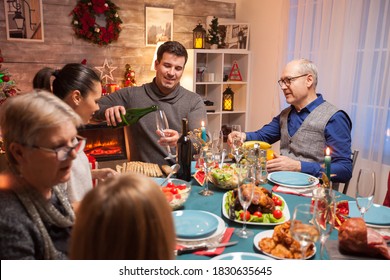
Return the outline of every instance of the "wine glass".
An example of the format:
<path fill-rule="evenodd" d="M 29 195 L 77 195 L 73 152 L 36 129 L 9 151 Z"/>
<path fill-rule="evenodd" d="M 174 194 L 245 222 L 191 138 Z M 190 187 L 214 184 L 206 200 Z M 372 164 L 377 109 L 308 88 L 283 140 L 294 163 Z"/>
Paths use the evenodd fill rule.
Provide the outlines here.
<path fill-rule="evenodd" d="M 212 147 L 214 151 L 214 152 L 219 153 L 223 150 L 223 134 L 222 130 L 217 130 L 212 133 Z"/>
<path fill-rule="evenodd" d="M 156 123 L 157 129 L 162 135 L 162 137 L 165 137 L 164 131 L 167 129 L 169 129 L 169 126 L 167 118 L 165 112 L 162 110 L 157 110 L 156 113 Z M 171 148 L 168 144 L 166 147 L 168 152 L 168 156 L 163 159 L 175 159 L 177 155 L 173 155 L 171 152 Z"/>
<path fill-rule="evenodd" d="M 326 239 L 327 240 L 334 228 L 335 214 L 336 207 L 335 204 L 335 195 L 333 190 L 329 188 L 316 188 L 313 192 L 312 203 L 314 207 L 314 220 L 318 230 L 320 234 L 320 258 L 323 259 Z"/>
<path fill-rule="evenodd" d="M 201 160 L 203 164 L 205 174 L 205 178 L 203 186 L 203 190 L 198 193 L 201 195 L 206 196 L 210 196 L 214 194 L 213 191 L 209 190 L 209 181 L 208 179 L 210 170 L 215 164 L 215 157 L 213 153 L 212 148 L 207 146 L 202 149 L 201 154 L 202 160 Z"/>
<path fill-rule="evenodd" d="M 239 125 L 232 125 L 232 132 L 239 132 L 239 135 L 234 137 L 232 140 L 232 153 L 235 159 L 236 163 L 239 163 L 244 153 L 242 146 L 241 130 L 241 126 Z"/>
<path fill-rule="evenodd" d="M 246 239 L 254 234 L 253 231 L 246 229 L 247 223 L 247 219 L 246 214 L 248 208 L 252 202 L 253 197 L 254 193 L 255 181 L 255 173 L 254 166 L 250 165 L 243 165 L 239 164 L 237 168 L 238 178 L 238 192 L 237 190 L 239 200 L 241 205 L 243 209 L 243 213 L 242 217 L 243 221 L 243 228 L 239 230 L 235 233 L 241 238 L 245 238 Z"/>
<path fill-rule="evenodd" d="M 364 215 L 372 205 L 373 203 L 374 196 L 375 192 L 375 172 L 371 170 L 367 169 L 360 169 L 357 181 L 356 198 L 356 200 L 357 206 L 360 212 L 363 219 L 364 219 Z"/>
<path fill-rule="evenodd" d="M 307 248 L 313 243 L 317 241 L 319 237 L 319 232 L 317 228 L 313 222 L 313 208 L 311 204 L 299 204 L 294 208 L 293 216 L 291 221 L 290 232 L 293 238 L 300 243 L 301 251 L 301 259 L 306 259 L 306 254 Z"/>

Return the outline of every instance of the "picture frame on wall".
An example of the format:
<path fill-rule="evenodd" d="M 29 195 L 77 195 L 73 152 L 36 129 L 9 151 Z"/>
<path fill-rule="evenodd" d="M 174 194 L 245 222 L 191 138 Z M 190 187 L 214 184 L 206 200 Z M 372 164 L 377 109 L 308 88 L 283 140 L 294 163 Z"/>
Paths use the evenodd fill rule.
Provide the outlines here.
<path fill-rule="evenodd" d="M 169 41 L 173 40 L 173 9 L 163 8 L 149 7 L 145 7 L 145 24 L 146 42 L 146 46 L 156 46 L 158 42 L 162 42 Z"/>
<path fill-rule="evenodd" d="M 44 40 L 43 10 L 42 0 L 4 0 L 5 14 L 6 28 L 7 40 L 27 41 L 38 42 L 43 42 Z"/>
<path fill-rule="evenodd" d="M 249 44 L 249 24 L 245 23 L 223 23 L 219 24 L 218 28 L 221 38 L 223 44 L 219 48 L 230 49 L 241 49 L 248 50 Z"/>

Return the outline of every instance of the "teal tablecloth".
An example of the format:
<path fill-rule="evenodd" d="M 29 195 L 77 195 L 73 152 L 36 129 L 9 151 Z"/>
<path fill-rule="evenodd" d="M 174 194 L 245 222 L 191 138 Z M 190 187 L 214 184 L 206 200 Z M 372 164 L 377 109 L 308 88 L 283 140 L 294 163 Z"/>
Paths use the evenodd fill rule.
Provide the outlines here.
<path fill-rule="evenodd" d="M 191 193 L 183 208 L 178 210 L 201 210 L 213 213 L 221 217 L 226 223 L 228 227 L 235 228 L 241 228 L 242 224 L 230 220 L 224 217 L 222 213 L 222 199 L 226 191 L 215 187 L 210 182 L 209 188 L 214 191 L 214 195 L 205 197 L 199 194 L 199 191 L 203 188 L 193 179 L 191 182 L 192 188 Z M 236 246 L 226 247 L 223 253 L 240 252 L 261 253 L 253 246 L 253 237 L 246 239 L 241 239 L 233 233 L 233 234 L 230 240 L 232 241 L 236 240 L 240 242 Z M 283 194 L 278 193 L 278 195 L 282 196 L 285 200 L 289 209 L 291 217 L 296 205 L 304 203 L 311 203 L 311 197 L 304 197 L 295 195 Z M 187 254 L 176 257 L 179 260 L 210 259 L 210 256 L 201 256 L 193 254 Z M 248 225 L 247 227 L 254 231 L 254 236 L 262 231 L 273 229 L 273 226 L 258 226 Z M 354 199 L 341 193 L 337 192 L 337 200 L 352 200 Z M 338 231 L 334 230 L 329 238 L 331 240 L 337 240 Z M 320 259 L 319 248 L 319 244 L 316 244 L 317 248 L 317 252 L 313 259 Z M 273 185 L 268 184 L 263 186 L 270 190 Z M 325 259 L 327 255 L 325 251 Z"/>

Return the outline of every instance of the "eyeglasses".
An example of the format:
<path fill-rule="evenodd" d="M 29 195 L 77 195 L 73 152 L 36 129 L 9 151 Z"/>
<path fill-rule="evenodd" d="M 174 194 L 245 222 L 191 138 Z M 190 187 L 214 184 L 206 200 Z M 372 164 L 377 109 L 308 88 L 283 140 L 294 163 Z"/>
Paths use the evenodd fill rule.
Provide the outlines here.
<path fill-rule="evenodd" d="M 77 141 L 77 142 L 73 147 L 65 146 L 54 149 L 47 148 L 38 146 L 36 145 L 30 147 L 33 148 L 49 152 L 53 152 L 56 153 L 56 154 L 58 161 L 63 161 L 67 160 L 72 151 L 75 150 L 77 154 L 78 153 L 84 150 L 86 143 L 86 138 L 77 135 L 73 141 Z"/>
<path fill-rule="evenodd" d="M 298 78 L 310 75 L 311 74 L 303 74 L 303 75 L 292 77 L 287 77 L 283 79 L 278 80 L 278 83 L 281 88 L 283 85 L 283 84 L 288 87 L 289 86 L 290 86 L 292 81 Z"/>

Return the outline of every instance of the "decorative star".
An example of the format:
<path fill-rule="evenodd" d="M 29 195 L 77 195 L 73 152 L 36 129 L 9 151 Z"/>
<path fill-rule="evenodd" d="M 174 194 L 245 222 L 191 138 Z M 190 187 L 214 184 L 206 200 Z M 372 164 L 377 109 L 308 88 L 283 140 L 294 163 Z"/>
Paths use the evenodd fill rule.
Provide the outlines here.
<path fill-rule="evenodd" d="M 107 79 L 114 81 L 114 79 L 112 73 L 118 67 L 115 67 L 109 66 L 107 59 L 106 58 L 102 67 L 93 67 L 96 69 L 100 72 L 100 78 L 101 80 L 105 79 L 105 83 L 107 84 Z"/>

